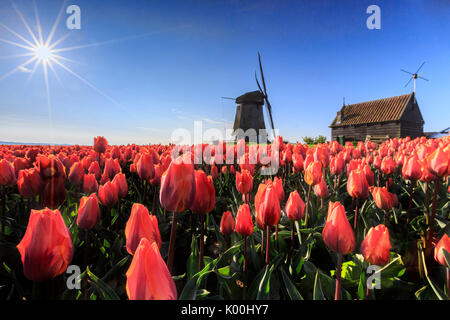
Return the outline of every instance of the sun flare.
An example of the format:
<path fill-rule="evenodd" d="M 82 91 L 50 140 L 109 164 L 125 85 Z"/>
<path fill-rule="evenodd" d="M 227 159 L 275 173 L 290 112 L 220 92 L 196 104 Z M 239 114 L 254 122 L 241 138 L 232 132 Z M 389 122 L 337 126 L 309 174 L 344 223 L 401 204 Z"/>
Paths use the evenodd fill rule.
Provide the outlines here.
<path fill-rule="evenodd" d="M 41 61 L 46 62 L 47 62 L 53 57 L 53 53 L 51 49 L 48 46 L 44 45 L 39 45 L 33 49 L 34 56 Z"/>

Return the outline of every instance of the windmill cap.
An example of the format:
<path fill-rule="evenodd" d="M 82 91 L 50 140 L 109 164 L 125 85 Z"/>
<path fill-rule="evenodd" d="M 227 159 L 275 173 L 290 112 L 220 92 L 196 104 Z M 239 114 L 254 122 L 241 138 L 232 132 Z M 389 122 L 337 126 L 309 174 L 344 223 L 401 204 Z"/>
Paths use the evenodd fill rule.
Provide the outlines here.
<path fill-rule="evenodd" d="M 264 103 L 264 96 L 260 91 L 256 90 L 257 91 L 248 92 L 236 98 L 236 104 L 249 103 L 255 103 L 259 105 L 265 104 Z"/>

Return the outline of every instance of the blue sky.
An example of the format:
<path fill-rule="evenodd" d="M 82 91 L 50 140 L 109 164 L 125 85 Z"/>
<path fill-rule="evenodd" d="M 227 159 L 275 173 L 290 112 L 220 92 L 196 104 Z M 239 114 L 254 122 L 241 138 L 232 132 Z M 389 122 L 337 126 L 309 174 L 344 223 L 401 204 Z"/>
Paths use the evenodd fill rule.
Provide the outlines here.
<path fill-rule="evenodd" d="M 203 120 L 203 128 L 230 128 L 234 120 L 235 106 L 233 101 L 221 99 L 222 95 L 232 97 L 257 89 L 253 74 L 258 67 L 257 52 L 261 52 L 275 126 L 283 137 L 294 142 L 305 136 L 330 135 L 329 126 L 345 98 L 347 104 L 409 93 L 413 85 L 403 88 L 409 77 L 398 69 L 402 68 L 414 72 L 424 60 L 423 76 L 431 82 L 417 82 L 417 97 L 425 122 L 424 131 L 440 130 L 450 126 L 450 40 L 450 3 L 446 1 L 292 1 L 252 0 L 204 1 L 194 0 L 172 1 L 99 1 L 76 0 L 65 3 L 64 9 L 73 3 L 81 8 L 81 30 L 67 30 L 65 21 L 69 15 L 64 12 L 57 26 L 53 40 L 69 35 L 56 48 L 90 45 L 78 49 L 59 53 L 69 60 L 59 60 L 90 84 L 84 82 L 54 63 L 55 74 L 49 69 L 50 114 L 42 65 L 30 76 L 33 64 L 28 65 L 2 80 L 3 76 L 30 57 L 11 57 L 28 51 L 4 41 L 0 41 L 0 140 L 12 141 L 92 144 L 94 136 L 103 135 L 113 144 L 144 143 L 168 143 L 175 128 L 184 128 L 192 132 L 194 120 Z M 36 3 L 44 37 L 48 35 L 64 1 L 40 0 Z M 30 41 L 31 37 L 9 0 L 0 2 L 0 22 Z M 13 1 L 32 29 L 37 34 L 33 0 Z M 370 30 L 366 27 L 367 7 L 375 3 L 381 7 L 381 30 Z M 22 43 L 21 39 L 0 25 L 0 39 Z"/>

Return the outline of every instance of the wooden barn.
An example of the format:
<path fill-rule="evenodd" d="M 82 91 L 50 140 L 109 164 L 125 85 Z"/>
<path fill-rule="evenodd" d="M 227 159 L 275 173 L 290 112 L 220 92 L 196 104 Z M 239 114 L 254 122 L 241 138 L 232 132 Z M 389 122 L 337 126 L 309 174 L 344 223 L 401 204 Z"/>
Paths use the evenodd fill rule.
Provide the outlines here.
<path fill-rule="evenodd" d="M 413 138 L 419 137 L 423 135 L 423 129 L 424 121 L 422 116 L 416 99 L 414 93 L 404 95 L 365 102 L 348 105 L 344 105 L 337 114 L 330 126 L 332 139 L 343 143 L 346 141 L 364 141 L 368 140 L 378 142 L 391 138 L 409 136 Z"/>

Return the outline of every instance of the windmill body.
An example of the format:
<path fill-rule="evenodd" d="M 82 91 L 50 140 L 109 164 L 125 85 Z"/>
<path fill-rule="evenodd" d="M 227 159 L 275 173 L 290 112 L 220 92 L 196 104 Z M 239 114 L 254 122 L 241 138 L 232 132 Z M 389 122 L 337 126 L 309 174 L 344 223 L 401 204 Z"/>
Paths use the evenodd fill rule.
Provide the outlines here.
<path fill-rule="evenodd" d="M 237 97 L 235 101 L 237 105 L 233 131 L 234 129 L 234 135 L 238 140 L 244 138 L 249 142 L 249 138 L 248 134 L 252 134 L 248 129 L 254 129 L 255 131 L 257 142 L 259 142 L 260 134 L 265 136 L 265 126 L 263 110 L 264 100 L 264 95 L 259 91 L 252 91 Z M 251 135 L 250 140 L 251 142 Z"/>

